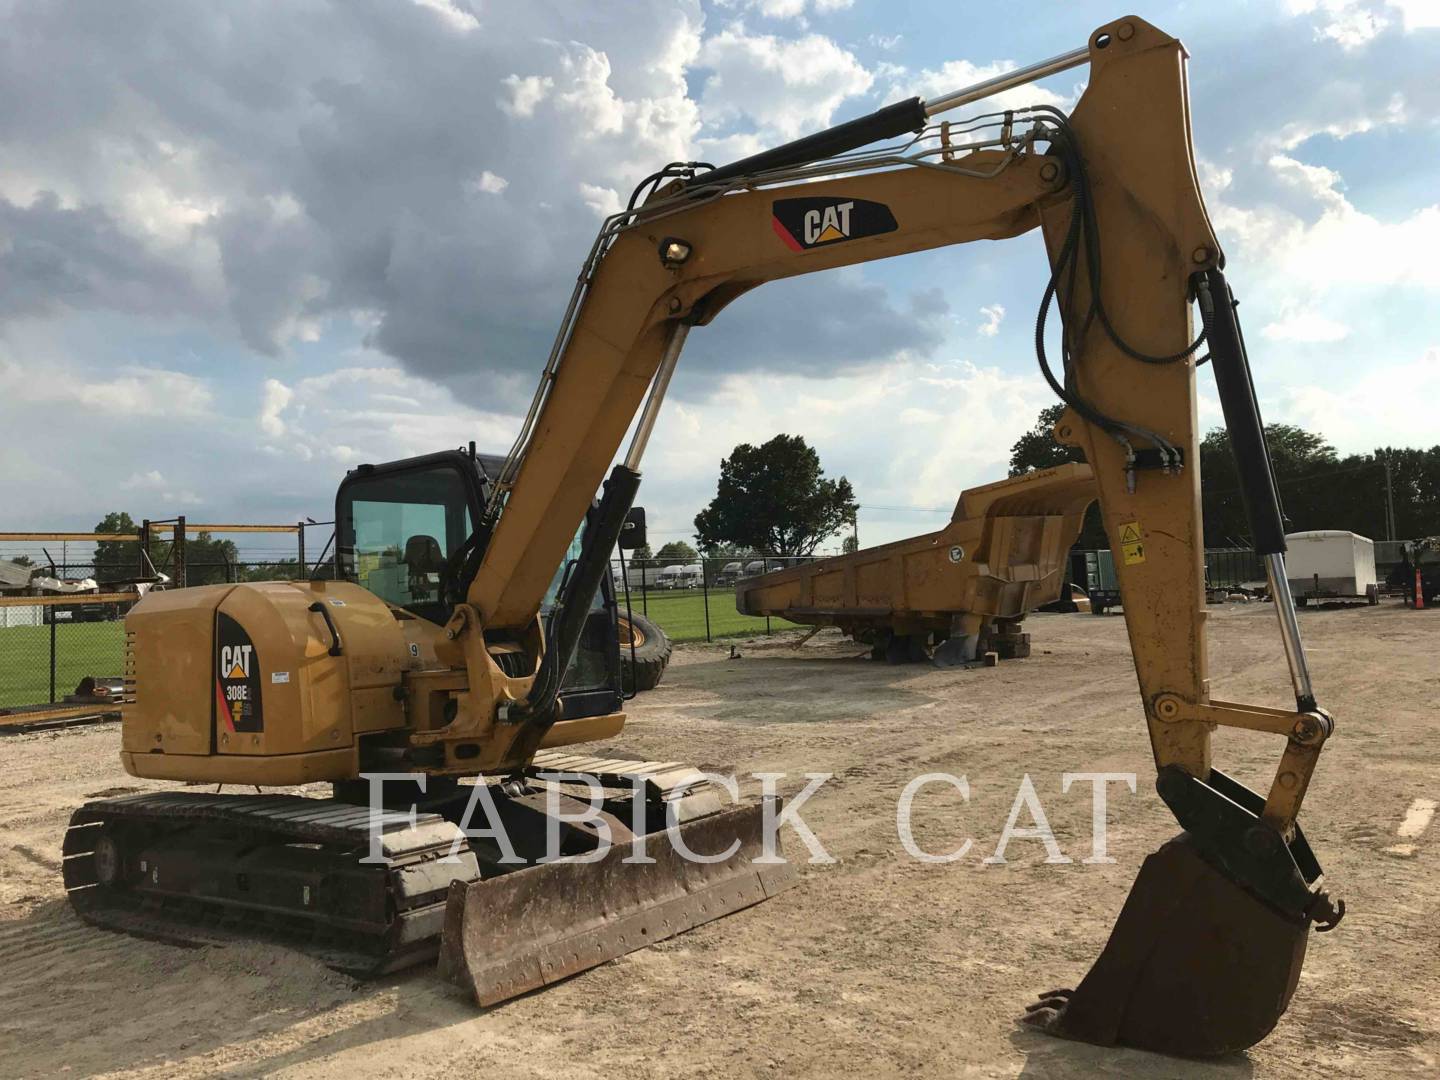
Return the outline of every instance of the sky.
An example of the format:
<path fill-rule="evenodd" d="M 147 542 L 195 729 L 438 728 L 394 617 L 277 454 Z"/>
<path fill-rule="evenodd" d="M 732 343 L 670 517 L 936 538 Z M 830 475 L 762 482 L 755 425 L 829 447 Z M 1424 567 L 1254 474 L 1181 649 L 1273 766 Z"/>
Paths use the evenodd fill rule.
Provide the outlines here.
<path fill-rule="evenodd" d="M 595 230 L 642 177 L 669 160 L 727 161 L 914 95 L 932 96 L 1083 44 L 1092 28 L 1124 12 L 1110 4 L 1032 0 L 1019 20 L 1013 4 L 924 0 L 607 0 L 603 3 L 457 0 L 319 0 L 223 5 L 177 0 L 98 5 L 0 0 L 0 530 L 84 529 L 118 508 L 138 517 L 265 522 L 332 517 L 334 488 L 347 468 L 458 445 L 508 448 Z M 1186 43 L 1201 185 L 1241 301 L 1264 416 L 1321 431 L 1342 452 L 1435 443 L 1440 352 L 1440 0 L 1213 0 L 1148 4 L 1138 13 Z M 939 528 L 962 489 L 1004 477 L 1010 446 L 1051 399 L 1037 371 L 1030 337 L 1047 266 L 1035 234 L 775 283 L 740 299 L 691 338 L 646 458 L 641 493 L 655 542 L 692 538 L 692 519 L 713 495 L 720 461 L 736 444 L 801 433 L 857 490 L 863 545 Z M 1018 92 L 1014 103 L 1072 103 L 1083 86 L 1083 67 Z M 1201 375 L 1202 423 L 1221 421 L 1209 376 Z"/>

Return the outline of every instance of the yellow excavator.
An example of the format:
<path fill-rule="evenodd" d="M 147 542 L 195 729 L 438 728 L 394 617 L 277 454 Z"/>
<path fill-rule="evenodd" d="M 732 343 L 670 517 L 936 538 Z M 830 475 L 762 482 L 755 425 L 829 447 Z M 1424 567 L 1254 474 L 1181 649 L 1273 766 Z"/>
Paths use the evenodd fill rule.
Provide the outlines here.
<path fill-rule="evenodd" d="M 65 838 L 65 876 L 74 906 L 93 922 L 158 933 L 188 913 L 254 933 L 264 926 L 308 935 L 312 949 L 366 952 L 381 967 L 440 952 L 442 969 L 489 1004 L 774 894 L 789 871 L 756 852 L 761 807 L 718 811 L 678 765 L 563 756 L 565 747 L 618 734 L 625 721 L 620 709 L 571 716 L 560 689 L 638 485 L 641 458 L 686 337 L 751 288 L 776 279 L 978 240 L 1001 240 L 1039 229 L 1050 263 L 1034 337 L 1043 377 L 1067 406 L 1055 436 L 1085 452 L 1113 550 L 1161 797 L 1184 831 L 1146 859 L 1103 953 L 1081 983 L 1036 1001 L 1027 1019 L 1053 1035 L 1196 1056 L 1248 1047 L 1270 1032 L 1295 991 L 1311 924 L 1326 931 L 1341 919 L 1296 819 L 1332 719 L 1316 702 L 1284 571 L 1284 534 L 1233 297 L 1195 177 L 1183 47 L 1144 20 L 1128 16 L 1096 29 L 1084 47 L 933 100 L 913 99 L 727 166 L 673 163 L 643 181 L 626 209 L 606 220 L 584 266 L 517 442 L 482 488 L 459 468 L 351 477 L 349 508 L 337 523 L 344 580 L 209 587 L 150 595 L 127 619 L 134 701 L 124 710 L 122 763 L 134 776 L 187 782 L 273 786 L 330 781 L 335 798 L 166 791 L 86 803 Z M 1264 558 L 1294 688 L 1293 710 L 1216 699 L 1207 676 L 1195 382 L 1206 349 L 1242 474 L 1256 548 Z M 657 843 L 647 864 L 596 856 L 597 820 L 574 823 L 534 784 L 537 765 L 563 780 L 588 771 L 631 790 L 606 821 L 619 837 L 679 821 L 684 845 Z M 475 837 L 448 863 L 455 803 L 490 801 L 513 830 L 561 829 L 565 857 L 534 866 L 497 854 L 498 836 Z M 1277 735 L 1284 745 L 1268 792 L 1255 793 L 1214 767 L 1210 739 L 1217 726 Z M 1043 106 L 936 118 L 996 93 L 1088 62 L 1088 85 L 1072 111 Z M 348 795 L 364 773 L 411 775 L 393 795 L 410 820 L 373 838 L 380 855 L 356 839 L 369 813 Z M 385 596 L 382 568 L 409 587 L 410 566 L 383 549 L 414 538 L 416 562 L 437 567 L 439 600 L 422 610 Z M 684 847 L 730 857 L 698 865 L 676 853 Z M 539 614 L 560 565 L 568 565 L 547 617 Z M 633 436 L 591 503 L 633 422 Z M 578 553 L 566 548 L 589 515 Z"/>

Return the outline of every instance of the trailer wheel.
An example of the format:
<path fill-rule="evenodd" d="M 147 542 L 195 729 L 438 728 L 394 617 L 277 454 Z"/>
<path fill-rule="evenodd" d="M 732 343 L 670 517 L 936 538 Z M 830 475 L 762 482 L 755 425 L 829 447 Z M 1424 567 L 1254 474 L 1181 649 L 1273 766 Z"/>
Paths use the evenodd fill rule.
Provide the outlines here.
<path fill-rule="evenodd" d="M 627 693 L 650 691 L 659 684 L 674 649 L 671 641 L 660 627 L 640 614 L 623 612 L 618 615 L 618 635 L 623 690 Z M 632 642 L 634 647 L 633 664 L 631 650 Z"/>

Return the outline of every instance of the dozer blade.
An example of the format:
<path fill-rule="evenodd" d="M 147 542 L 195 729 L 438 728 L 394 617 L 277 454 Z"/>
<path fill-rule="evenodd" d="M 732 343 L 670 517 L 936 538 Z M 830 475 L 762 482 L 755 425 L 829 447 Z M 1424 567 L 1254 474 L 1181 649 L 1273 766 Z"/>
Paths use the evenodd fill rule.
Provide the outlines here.
<path fill-rule="evenodd" d="M 483 881 L 453 883 L 448 898 L 439 967 L 441 976 L 473 992 L 480 1006 L 491 1006 L 768 899 L 794 883 L 794 869 L 787 863 L 763 864 L 753 861 L 762 854 L 763 804 L 715 813 L 677 826 L 685 847 L 700 856 L 714 856 L 736 846 L 733 854 L 719 862 L 703 863 L 684 858 L 665 831 L 645 837 L 647 863 L 625 862 L 635 854 L 630 843 L 616 843 L 598 861 L 584 862 L 582 856 L 567 857 Z"/>
<path fill-rule="evenodd" d="M 1122 1045 L 1180 1056 L 1207 1057 L 1243 1050 L 1265 1037 L 1283 1014 L 1296 987 L 1306 949 L 1310 918 L 1288 916 L 1256 897 L 1206 861 L 1184 833 L 1146 859 L 1103 952 L 1075 990 L 1057 990 L 1041 998 L 1023 1019 L 1055 1035 L 1103 1045 Z"/>

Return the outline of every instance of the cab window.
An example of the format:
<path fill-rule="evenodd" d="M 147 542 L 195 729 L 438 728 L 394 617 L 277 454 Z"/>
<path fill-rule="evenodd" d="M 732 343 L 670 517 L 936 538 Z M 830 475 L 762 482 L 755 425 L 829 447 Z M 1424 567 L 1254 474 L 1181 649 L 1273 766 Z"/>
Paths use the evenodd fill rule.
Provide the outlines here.
<path fill-rule="evenodd" d="M 542 613 L 547 613 L 553 609 L 562 580 L 571 571 L 581 552 L 585 527 L 583 523 L 572 539 L 563 560 L 553 576 L 544 596 L 541 609 Z M 603 590 L 598 588 L 590 604 L 591 610 L 603 610 L 605 606 Z"/>
<path fill-rule="evenodd" d="M 446 561 L 464 542 L 473 527 L 468 489 L 457 469 L 447 466 L 350 480 L 340 498 L 341 555 L 345 576 L 391 604 L 413 610 L 423 610 L 442 601 L 441 580 Z"/>

